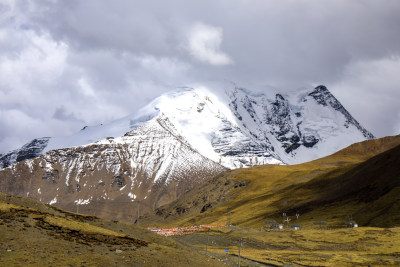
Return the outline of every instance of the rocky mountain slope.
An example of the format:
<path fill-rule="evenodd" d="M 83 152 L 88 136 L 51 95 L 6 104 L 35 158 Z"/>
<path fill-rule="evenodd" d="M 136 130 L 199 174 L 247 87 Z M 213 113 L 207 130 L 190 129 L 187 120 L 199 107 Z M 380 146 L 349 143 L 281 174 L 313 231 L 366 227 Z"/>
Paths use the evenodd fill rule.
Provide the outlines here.
<path fill-rule="evenodd" d="M 36 158 L 23 161 L 5 169 L 0 172 L 0 188 L 2 192 L 18 196 L 28 197 L 71 210 L 92 214 L 105 218 L 132 221 L 136 220 L 139 204 L 142 213 L 174 200 L 189 189 L 226 169 L 222 166 L 206 158 L 195 151 L 178 136 L 167 130 L 168 120 L 160 117 L 127 133 L 123 137 L 107 139 L 99 143 L 83 146 L 52 150 Z"/>

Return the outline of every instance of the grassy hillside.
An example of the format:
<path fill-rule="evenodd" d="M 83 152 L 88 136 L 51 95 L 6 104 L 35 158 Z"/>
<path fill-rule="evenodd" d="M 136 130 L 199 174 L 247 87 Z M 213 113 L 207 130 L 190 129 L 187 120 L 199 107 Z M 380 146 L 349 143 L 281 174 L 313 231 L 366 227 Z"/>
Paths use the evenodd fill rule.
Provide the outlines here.
<path fill-rule="evenodd" d="M 185 225 L 214 223 L 219 224 L 226 224 L 228 219 L 228 210 L 230 210 L 230 220 L 232 224 L 248 227 L 262 227 L 266 220 L 282 221 L 282 213 L 286 213 L 292 220 L 296 213 L 300 213 L 299 223 L 310 225 L 317 221 L 327 221 L 332 226 L 342 226 L 350 215 L 361 225 L 378 226 L 386 227 L 400 224 L 400 218 L 398 186 L 400 170 L 399 153 L 400 135 L 354 144 L 330 156 L 307 163 L 296 165 L 269 165 L 259 166 L 247 169 L 238 169 L 221 174 L 189 192 L 177 201 L 161 208 L 156 211 L 157 216 L 151 216 L 145 219 L 147 223 L 153 225 Z"/>
<path fill-rule="evenodd" d="M 205 243 L 209 240 L 208 249 L 223 257 L 223 250 L 228 249 L 230 254 L 238 254 L 240 239 L 242 239 L 241 256 L 275 266 L 352 266 L 400 266 L 400 135 L 355 144 L 330 156 L 304 164 L 284 166 L 272 165 L 259 166 L 247 169 L 239 169 L 226 172 L 206 182 L 190 191 L 180 199 L 157 210 L 155 215 L 143 219 L 150 225 L 169 226 L 178 226 L 198 224 L 228 224 L 228 218 L 233 226 L 212 229 L 209 236 L 205 233 L 197 233 L 173 238 L 191 247 L 205 248 Z M 264 226 L 270 226 L 272 221 L 285 225 L 283 230 L 269 229 Z M 361 228 L 348 228 L 345 223 L 351 220 L 355 221 Z M 297 231 L 289 226 L 300 225 L 302 230 Z M 283 219 L 288 219 L 289 223 L 283 223 Z M 297 220 L 296 213 L 300 215 Z"/>
<path fill-rule="evenodd" d="M 307 201 L 293 205 L 289 211 L 299 210 L 302 213 L 315 214 L 316 217 L 318 212 L 333 220 L 334 215 L 348 213 L 362 226 L 372 226 L 387 227 L 400 226 L 400 145 L 370 159 L 351 168 L 351 169 L 340 175 L 320 176 L 304 184 L 295 186 L 286 192 L 286 199 L 295 194 L 300 190 L 306 190 L 314 193 L 308 197 Z M 336 210 L 340 208 L 340 213 Z"/>
<path fill-rule="evenodd" d="M 170 239 L 156 235 L 142 228 L 113 221 L 102 220 L 92 216 L 88 216 L 66 212 L 60 209 L 31 200 L 0 194 L 0 266 L 220 266 L 219 261 L 205 256 L 194 249 L 190 249 Z"/>

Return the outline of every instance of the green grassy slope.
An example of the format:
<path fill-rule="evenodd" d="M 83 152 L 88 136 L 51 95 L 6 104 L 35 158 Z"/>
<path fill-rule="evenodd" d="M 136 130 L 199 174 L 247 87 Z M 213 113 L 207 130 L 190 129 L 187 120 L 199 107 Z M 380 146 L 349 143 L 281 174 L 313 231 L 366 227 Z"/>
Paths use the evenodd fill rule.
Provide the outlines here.
<path fill-rule="evenodd" d="M 354 220 L 361 226 L 370 226 L 389 227 L 400 226 L 400 145 L 357 165 L 342 173 L 337 169 L 325 175 L 318 176 L 314 179 L 302 184 L 297 185 L 287 190 L 280 201 L 286 199 L 290 199 L 303 197 L 301 192 L 309 192 L 308 196 L 305 201 L 294 203 L 287 207 L 287 212 L 292 214 L 297 212 L 308 215 L 310 219 L 322 219 L 330 221 L 338 226 L 343 223 L 341 220 L 345 220 L 347 215 L 351 215 Z M 279 201 L 275 204 L 279 205 Z"/>
<path fill-rule="evenodd" d="M 177 201 L 157 210 L 157 215 L 148 217 L 144 220 L 150 225 L 184 225 L 214 223 L 219 224 L 227 224 L 228 209 L 230 209 L 231 224 L 249 227 L 262 227 L 265 221 L 272 219 L 281 221 L 283 211 L 293 219 L 296 212 L 301 213 L 300 223 L 311 226 L 314 222 L 323 220 L 334 226 L 341 226 L 350 214 L 360 225 L 383 226 L 400 225 L 400 217 L 395 214 L 400 214 L 398 202 L 400 194 L 398 194 L 399 168 L 399 150 L 400 136 L 393 136 L 354 144 L 330 156 L 303 164 L 282 166 L 276 165 L 259 166 L 247 169 L 239 169 L 227 172 L 210 180 L 189 192 Z"/>

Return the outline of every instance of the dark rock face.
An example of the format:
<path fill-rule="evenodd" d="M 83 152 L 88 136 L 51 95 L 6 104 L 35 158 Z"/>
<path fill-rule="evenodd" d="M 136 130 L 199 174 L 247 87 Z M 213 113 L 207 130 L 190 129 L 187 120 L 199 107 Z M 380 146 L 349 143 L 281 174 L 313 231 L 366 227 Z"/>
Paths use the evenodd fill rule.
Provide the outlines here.
<path fill-rule="evenodd" d="M 253 142 L 256 147 L 262 147 L 266 151 L 275 152 L 277 147 L 272 146 L 274 139 L 279 143 L 281 148 L 288 154 L 294 155 L 295 151 L 301 147 L 311 148 L 318 144 L 321 140 L 318 130 L 318 124 L 316 129 L 304 124 L 307 119 L 307 107 L 313 105 L 308 105 L 308 101 L 315 101 L 316 103 L 328 109 L 333 108 L 334 112 L 341 113 L 345 118 L 344 127 L 349 128 L 350 125 L 354 125 L 363 135 L 367 139 L 374 139 L 373 135 L 361 126 L 329 91 L 325 86 L 321 85 L 298 98 L 299 103 L 290 103 L 288 99 L 283 94 L 276 94 L 273 99 L 266 98 L 266 95 L 249 93 L 246 89 L 236 88 L 230 96 L 231 100 L 230 107 L 239 124 L 243 126 L 242 131 L 247 132 L 250 136 L 254 137 Z M 242 153 L 239 149 L 229 151 L 236 155 Z M 250 149 L 252 145 L 246 144 L 246 149 Z M 272 155 L 278 158 L 280 155 Z"/>
<path fill-rule="evenodd" d="M 43 137 L 45 138 L 40 138 L 34 139 L 30 142 L 26 144 L 19 149 L 12 151 L 7 154 L 3 155 L 0 156 L 0 169 L 9 167 L 10 166 L 18 162 L 28 159 L 30 159 L 38 157 L 47 145 L 49 141 L 50 137 Z"/>
<path fill-rule="evenodd" d="M 210 203 L 208 203 L 204 205 L 200 212 L 201 213 L 203 213 L 209 209 L 212 208 L 212 204 Z"/>
<path fill-rule="evenodd" d="M 340 102 L 338 106 L 338 102 L 335 97 L 335 99 L 333 99 L 330 97 L 328 96 L 332 96 L 326 87 L 322 85 L 321 85 L 317 87 L 310 93 L 308 95 L 313 97 L 319 104 L 324 106 L 328 106 L 328 103 L 337 107 L 335 109 L 339 108 Z"/>
<path fill-rule="evenodd" d="M 266 99 L 260 99 L 257 101 L 248 96 L 242 97 L 240 91 L 243 90 L 238 88 L 231 96 L 232 101 L 230 105 L 234 115 L 241 121 L 246 112 L 256 125 L 269 125 L 269 133 L 260 131 L 255 133 L 253 129 L 248 129 L 250 134 L 255 140 L 256 146 L 261 147 L 260 151 L 270 151 L 274 152 L 275 150 L 270 141 L 268 134 L 272 134 L 281 144 L 281 147 L 288 153 L 298 148 L 301 144 L 301 133 L 297 130 L 297 125 L 293 122 L 291 109 L 288 100 L 281 94 L 276 94 L 274 101 L 269 101 Z M 255 111 L 255 105 L 261 106 L 264 111 L 263 116 L 258 115 Z M 302 114 L 298 112 L 294 117 L 298 117 Z M 247 125 L 243 124 L 244 128 L 248 128 Z M 239 109 L 242 112 L 238 112 Z M 248 144 L 247 147 L 251 147 Z"/>
<path fill-rule="evenodd" d="M 120 174 L 113 176 L 112 186 L 116 185 L 119 188 L 121 188 L 125 186 L 126 184 L 126 180 L 125 182 L 124 176 L 123 178 Z"/>
<path fill-rule="evenodd" d="M 45 180 L 52 181 L 53 183 L 57 183 L 56 182 L 59 178 L 59 171 L 55 169 L 47 171 L 42 175 L 42 179 Z"/>
<path fill-rule="evenodd" d="M 314 136 L 303 136 L 302 140 L 302 144 L 306 147 L 313 147 L 317 142 L 318 144 L 319 139 L 318 139 Z"/>
<path fill-rule="evenodd" d="M 32 140 L 31 142 L 23 146 L 20 150 L 17 155 L 16 161 L 18 162 L 27 159 L 29 159 L 37 157 L 47 145 L 50 138 L 46 137 L 44 138 L 40 138 Z"/>
<path fill-rule="evenodd" d="M 267 115 L 267 120 L 266 120 L 268 124 L 275 125 L 273 133 L 276 137 L 278 141 L 282 143 L 282 147 L 285 149 L 286 153 L 289 153 L 297 148 L 301 145 L 298 143 L 300 140 L 299 133 L 294 126 L 293 121 L 291 117 L 291 112 L 288 101 L 280 94 L 276 94 L 275 100 L 272 104 L 272 109 Z"/>
<path fill-rule="evenodd" d="M 287 153 L 293 152 L 291 151 L 298 149 L 296 148 L 300 147 L 300 144 L 298 143 L 293 143 L 292 145 L 288 146 L 286 146 L 285 151 Z"/>

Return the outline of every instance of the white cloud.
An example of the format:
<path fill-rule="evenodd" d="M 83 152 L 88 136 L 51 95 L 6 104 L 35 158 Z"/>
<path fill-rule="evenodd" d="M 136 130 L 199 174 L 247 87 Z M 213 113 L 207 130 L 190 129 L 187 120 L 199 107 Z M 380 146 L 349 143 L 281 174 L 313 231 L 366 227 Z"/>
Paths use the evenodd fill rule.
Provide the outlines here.
<path fill-rule="evenodd" d="M 0 54 L 0 84 L 3 88 L 12 86 L 12 89 L 23 88 L 33 88 L 40 82 L 47 84 L 51 83 L 63 73 L 68 49 L 67 45 L 61 42 L 59 43 L 53 41 L 48 34 L 36 34 L 34 31 L 26 30 L 27 31 L 15 32 L 9 31 L 2 34 L 7 35 L 7 41 L 14 42 L 20 42 L 21 49 L 11 48 L 16 50 L 9 54 Z"/>
<path fill-rule="evenodd" d="M 214 65 L 219 66 L 231 64 L 233 63 L 232 59 L 228 55 L 219 50 L 223 39 L 223 32 L 222 28 L 212 26 L 201 23 L 196 23 L 191 29 L 188 35 L 188 43 L 186 47 L 191 56 L 200 61 Z"/>
<path fill-rule="evenodd" d="M 152 80 L 162 79 L 165 80 L 177 80 L 181 79 L 182 74 L 184 74 L 190 69 L 190 65 L 186 63 L 182 62 L 175 58 L 161 57 L 155 57 L 151 55 L 141 55 L 139 56 L 134 56 L 133 58 L 140 66 L 140 67 L 144 72 L 153 73 L 154 76 L 157 75 L 157 78 Z"/>
<path fill-rule="evenodd" d="M 77 82 L 80 88 L 82 93 L 87 96 L 94 97 L 96 96 L 95 91 L 91 85 L 90 84 L 85 77 L 81 77 Z"/>

